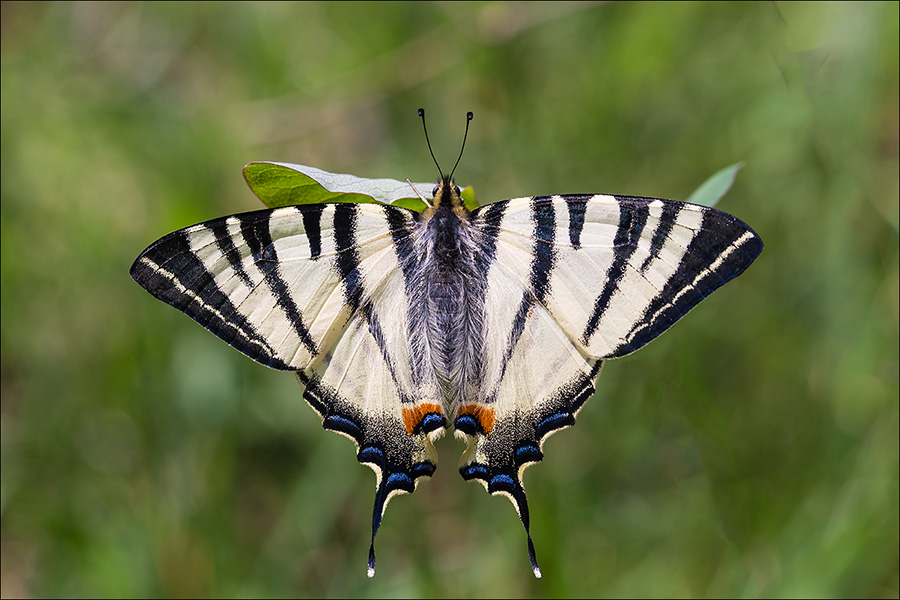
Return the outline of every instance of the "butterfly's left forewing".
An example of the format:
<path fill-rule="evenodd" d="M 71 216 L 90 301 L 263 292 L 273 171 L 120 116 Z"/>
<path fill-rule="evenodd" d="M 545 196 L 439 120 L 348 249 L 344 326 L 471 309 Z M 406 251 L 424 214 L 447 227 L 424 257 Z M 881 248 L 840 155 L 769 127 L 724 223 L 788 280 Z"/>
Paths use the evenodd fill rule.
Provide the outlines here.
<path fill-rule="evenodd" d="M 574 423 L 576 413 L 595 390 L 593 386 L 603 361 L 633 352 L 665 331 L 703 298 L 748 267 L 763 248 L 759 237 L 741 221 L 715 209 L 666 200 L 595 195 L 523 198 L 488 205 L 473 212 L 471 220 L 490 256 L 485 299 L 487 376 L 477 402 L 459 407 L 453 419 L 458 431 L 469 443 L 459 469 L 464 478 L 479 480 L 490 493 L 509 496 L 528 532 L 530 520 L 521 477 L 526 466 L 542 460 L 542 444 L 548 435 Z M 529 551 L 535 573 L 539 574 L 529 534 Z"/>
<path fill-rule="evenodd" d="M 259 211 L 210 221 L 170 234 L 151 245 L 135 260 L 131 276 L 153 295 L 184 312 L 232 346 L 261 363 L 277 369 L 296 371 L 305 388 L 304 397 L 321 416 L 325 428 L 344 434 L 356 443 L 358 460 L 374 469 L 377 478 L 372 537 L 373 541 L 388 502 L 395 494 L 413 492 L 420 477 L 432 475 L 437 462 L 432 441 L 443 432 L 444 418 L 435 381 L 413 375 L 408 342 L 407 299 L 402 263 L 417 216 L 411 211 L 382 205 L 320 204 Z M 369 571 L 374 572 L 374 551 L 370 548 Z"/>

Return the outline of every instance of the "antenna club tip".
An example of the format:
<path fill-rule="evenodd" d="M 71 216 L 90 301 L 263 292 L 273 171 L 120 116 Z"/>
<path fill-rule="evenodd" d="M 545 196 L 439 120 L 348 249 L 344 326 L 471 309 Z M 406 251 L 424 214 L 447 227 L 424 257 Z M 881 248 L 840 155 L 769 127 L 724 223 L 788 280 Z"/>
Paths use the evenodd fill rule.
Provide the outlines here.
<path fill-rule="evenodd" d="M 466 117 L 467 115 L 467 120 L 470 121 L 473 119 L 474 115 L 472 111 L 468 111 Z"/>
<path fill-rule="evenodd" d="M 373 566 L 369 566 L 367 570 L 367 577 L 369 578 L 373 578 L 375 574 L 375 570 Z"/>
<path fill-rule="evenodd" d="M 418 111 L 418 116 L 422 117 L 423 115 L 424 117 L 425 112 L 424 108 L 419 108 Z"/>

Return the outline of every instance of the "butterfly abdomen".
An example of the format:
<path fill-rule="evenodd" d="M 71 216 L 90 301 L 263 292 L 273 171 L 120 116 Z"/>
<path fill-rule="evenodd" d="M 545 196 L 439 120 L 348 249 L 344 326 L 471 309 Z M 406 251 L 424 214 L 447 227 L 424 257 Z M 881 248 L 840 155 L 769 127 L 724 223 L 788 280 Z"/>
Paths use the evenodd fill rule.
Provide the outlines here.
<path fill-rule="evenodd" d="M 421 279 L 424 292 L 427 318 L 426 335 L 433 368 L 447 406 L 473 398 L 482 381 L 483 323 L 483 293 L 479 294 L 478 277 L 475 266 L 476 245 L 464 214 L 457 210 L 452 201 L 439 202 L 425 224 L 421 240 L 423 261 L 421 271 Z"/>

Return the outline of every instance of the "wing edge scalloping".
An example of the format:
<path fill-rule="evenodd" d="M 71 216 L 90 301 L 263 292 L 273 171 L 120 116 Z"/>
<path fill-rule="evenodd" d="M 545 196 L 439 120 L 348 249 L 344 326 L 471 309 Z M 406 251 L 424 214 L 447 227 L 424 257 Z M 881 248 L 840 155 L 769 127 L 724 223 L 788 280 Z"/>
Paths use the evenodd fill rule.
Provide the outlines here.
<path fill-rule="evenodd" d="M 426 456 L 416 462 L 414 453 L 410 451 L 410 466 L 406 468 L 399 464 L 389 464 L 389 452 L 372 436 L 367 435 L 367 422 L 361 410 L 342 398 L 338 392 L 326 388 L 316 375 L 299 371 L 295 374 L 303 387 L 303 398 L 322 419 L 323 428 L 341 435 L 353 441 L 357 449 L 356 456 L 358 462 L 372 469 L 376 476 L 376 490 L 373 507 L 371 535 L 367 566 L 367 577 L 373 577 L 375 572 L 375 559 L 374 542 L 389 502 L 397 495 L 414 493 L 422 477 L 430 478 L 437 468 L 437 454 L 433 444 L 445 433 L 446 420 L 442 414 L 431 412 L 422 415 L 412 434 L 408 434 L 403 423 L 398 421 L 399 431 L 409 438 L 408 444 L 421 443 Z"/>
<path fill-rule="evenodd" d="M 543 461 L 543 445 L 550 436 L 563 429 L 574 425 L 578 413 L 595 392 L 594 383 L 599 376 L 604 359 L 589 359 L 588 364 L 593 363 L 589 372 L 575 375 L 569 383 L 560 387 L 541 403 L 544 408 L 533 412 L 538 416 L 530 420 L 534 435 L 526 439 L 519 439 L 508 445 L 512 452 L 512 460 L 509 465 L 497 466 L 499 461 L 489 460 L 489 464 L 478 461 L 476 454 L 479 436 L 484 438 L 493 433 L 486 430 L 480 415 L 463 415 L 454 420 L 454 436 L 466 439 L 467 446 L 460 460 L 459 472 L 465 481 L 477 480 L 489 494 L 505 496 L 513 505 L 526 532 L 528 552 L 533 572 L 536 578 L 542 578 L 530 530 L 530 518 L 523 478 L 526 468 Z"/>

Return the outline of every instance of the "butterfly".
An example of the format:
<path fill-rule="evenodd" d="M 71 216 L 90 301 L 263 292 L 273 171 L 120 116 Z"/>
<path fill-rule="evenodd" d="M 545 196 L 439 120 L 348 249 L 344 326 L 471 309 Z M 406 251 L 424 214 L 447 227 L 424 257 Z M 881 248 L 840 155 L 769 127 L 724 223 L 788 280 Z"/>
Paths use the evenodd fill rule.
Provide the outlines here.
<path fill-rule="evenodd" d="M 420 480 L 432 476 L 438 463 L 434 443 L 449 427 L 467 444 L 458 469 L 464 479 L 479 481 L 490 494 L 504 495 L 512 502 L 524 527 L 533 573 L 540 578 L 522 475 L 526 467 L 543 460 L 542 444 L 550 434 L 574 424 L 576 415 L 590 396 L 604 360 L 628 355 L 660 335 L 709 294 L 744 271 L 763 250 L 761 238 L 743 222 L 721 210 L 664 199 L 611 195 L 551 195 L 505 200 L 469 210 L 450 172 L 436 181 L 428 207 L 421 212 L 384 204 L 321 203 L 282 207 L 219 218 L 177 231 L 154 242 L 137 257 L 130 275 L 153 296 L 177 308 L 245 355 L 274 369 L 294 372 L 304 388 L 303 397 L 322 419 L 324 428 L 345 435 L 356 444 L 358 460 L 377 474 L 367 575 L 375 571 L 374 541 L 390 498 L 414 491 Z"/>

